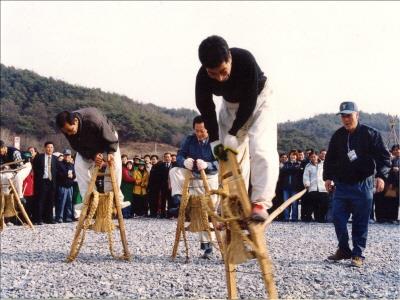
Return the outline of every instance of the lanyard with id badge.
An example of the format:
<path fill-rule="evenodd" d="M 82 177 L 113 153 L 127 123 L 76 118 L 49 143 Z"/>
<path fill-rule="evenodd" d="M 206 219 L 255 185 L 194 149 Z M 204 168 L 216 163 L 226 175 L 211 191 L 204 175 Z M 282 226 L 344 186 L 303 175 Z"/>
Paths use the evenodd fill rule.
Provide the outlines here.
<path fill-rule="evenodd" d="M 350 134 L 349 132 L 347 140 L 347 151 L 348 149 L 347 155 L 350 161 L 351 162 L 355 161 L 357 159 L 357 155 L 355 151 L 356 150 L 350 150 L 349 140 Z"/>

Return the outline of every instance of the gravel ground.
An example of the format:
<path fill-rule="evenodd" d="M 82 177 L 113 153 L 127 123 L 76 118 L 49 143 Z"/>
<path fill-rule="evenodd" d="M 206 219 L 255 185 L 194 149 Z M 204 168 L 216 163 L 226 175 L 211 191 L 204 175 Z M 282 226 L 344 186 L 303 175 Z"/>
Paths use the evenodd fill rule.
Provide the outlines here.
<path fill-rule="evenodd" d="M 18 226 L 7 227 L 1 234 L 1 287 L 0 298 L 87 298 L 96 299 L 115 298 L 124 299 L 128 298 L 223 299 L 227 297 L 224 268 L 219 255 L 215 251 L 212 260 L 202 260 L 197 235 L 189 234 L 189 240 L 191 261 L 187 265 L 184 261 L 184 246 L 181 242 L 176 262 L 170 260 L 174 239 L 176 224 L 174 220 L 132 219 L 126 221 L 128 244 L 133 257 L 130 262 L 113 259 L 109 253 L 106 235 L 90 231 L 78 257 L 73 263 L 66 263 L 65 259 L 69 251 L 76 223 L 36 226 L 35 232 Z M 266 231 L 268 245 L 274 262 L 276 282 L 280 298 L 287 299 L 344 299 L 369 298 L 400 299 L 399 248 L 400 244 L 399 225 L 370 224 L 365 263 L 362 269 L 349 267 L 349 261 L 334 263 L 325 261 L 327 255 L 333 253 L 336 247 L 336 240 L 332 224 L 279 223 L 275 221 Z M 238 295 L 244 299 L 265 298 L 265 292 L 256 260 L 238 266 Z M 115 231 L 116 242 L 114 244 L 118 253 L 123 253 L 119 237 Z"/>

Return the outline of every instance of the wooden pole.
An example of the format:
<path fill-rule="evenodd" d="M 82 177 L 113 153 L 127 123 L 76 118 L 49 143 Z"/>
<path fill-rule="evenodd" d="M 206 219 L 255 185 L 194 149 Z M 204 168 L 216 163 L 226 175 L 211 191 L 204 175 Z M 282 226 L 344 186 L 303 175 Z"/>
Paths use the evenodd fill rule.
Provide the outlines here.
<path fill-rule="evenodd" d="M 89 205 L 90 198 L 91 194 L 94 190 L 95 184 L 99 170 L 99 166 L 95 166 L 92 172 L 92 177 L 85 195 L 83 205 L 79 219 L 76 229 L 76 230 L 71 247 L 69 256 L 67 258 L 67 262 L 71 262 L 76 258 L 78 249 L 78 245 L 80 237 L 81 232 L 83 228 L 84 221 L 86 217 L 87 212 Z"/>
<path fill-rule="evenodd" d="M 117 212 L 117 216 L 118 220 L 121 239 L 123 245 L 124 255 L 124 259 L 129 260 L 130 260 L 131 256 L 128 247 L 127 239 L 126 238 L 125 225 L 123 219 L 120 200 L 119 198 L 119 194 L 120 190 L 118 185 L 117 184 L 115 170 L 114 161 L 112 161 L 109 166 L 110 170 L 110 175 L 115 197 L 114 198 L 114 202 Z"/>
<path fill-rule="evenodd" d="M 29 227 L 32 229 L 34 229 L 34 227 L 22 204 L 17 191 L 16 190 L 12 181 L 12 179 L 8 179 L 8 181 L 10 185 L 12 191 L 15 197 L 18 207 L 22 214 Z"/>

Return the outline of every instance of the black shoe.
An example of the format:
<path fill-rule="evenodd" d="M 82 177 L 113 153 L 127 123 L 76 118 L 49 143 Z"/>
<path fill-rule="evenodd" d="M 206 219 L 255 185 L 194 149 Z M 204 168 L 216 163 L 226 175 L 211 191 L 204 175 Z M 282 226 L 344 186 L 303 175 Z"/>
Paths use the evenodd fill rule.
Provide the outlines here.
<path fill-rule="evenodd" d="M 63 223 L 63 220 L 62 219 L 58 219 L 57 221 L 56 219 L 56 223 Z M 52 222 L 52 224 L 53 224 L 53 223 Z"/>
<path fill-rule="evenodd" d="M 337 249 L 336 253 L 335 251 L 335 254 L 328 256 L 328 260 L 335 261 L 343 260 L 345 259 L 349 259 L 353 256 L 351 256 L 351 252 L 346 252 L 340 249 Z"/>
<path fill-rule="evenodd" d="M 44 223 L 49 224 L 54 224 L 58 223 L 54 220 L 49 220 L 51 221 L 47 221 Z"/>
<path fill-rule="evenodd" d="M 207 248 L 204 252 L 204 254 L 202 256 L 203 259 L 210 259 L 212 255 L 212 248 L 210 244 L 211 243 L 207 243 L 209 244 L 209 248 Z"/>
<path fill-rule="evenodd" d="M 41 221 L 37 222 L 35 222 L 34 225 L 41 225 L 45 224 Z"/>
<path fill-rule="evenodd" d="M 27 202 L 27 200 L 26 199 L 22 197 L 23 198 L 20 198 L 21 203 L 25 206 L 26 206 Z"/>
<path fill-rule="evenodd" d="M 71 219 L 65 219 L 64 222 L 66 223 L 70 223 L 74 221 Z"/>

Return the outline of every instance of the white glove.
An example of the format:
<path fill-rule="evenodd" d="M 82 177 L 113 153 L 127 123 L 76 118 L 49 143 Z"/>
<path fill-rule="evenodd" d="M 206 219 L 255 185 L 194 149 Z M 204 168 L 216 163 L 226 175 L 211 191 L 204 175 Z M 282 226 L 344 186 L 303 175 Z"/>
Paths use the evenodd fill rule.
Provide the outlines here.
<path fill-rule="evenodd" d="M 193 168 L 194 160 L 192 158 L 189 158 L 185 159 L 183 163 L 185 167 L 186 168 L 190 170 L 194 169 Z"/>
<path fill-rule="evenodd" d="M 197 168 L 199 171 L 207 169 L 208 165 L 206 161 L 205 163 L 205 161 L 201 159 L 197 159 L 196 162 Z"/>
<path fill-rule="evenodd" d="M 226 150 L 226 148 L 228 148 L 233 150 L 237 150 L 239 146 L 238 140 L 237 140 L 236 136 L 235 136 L 228 134 L 225 138 L 223 143 Z"/>

